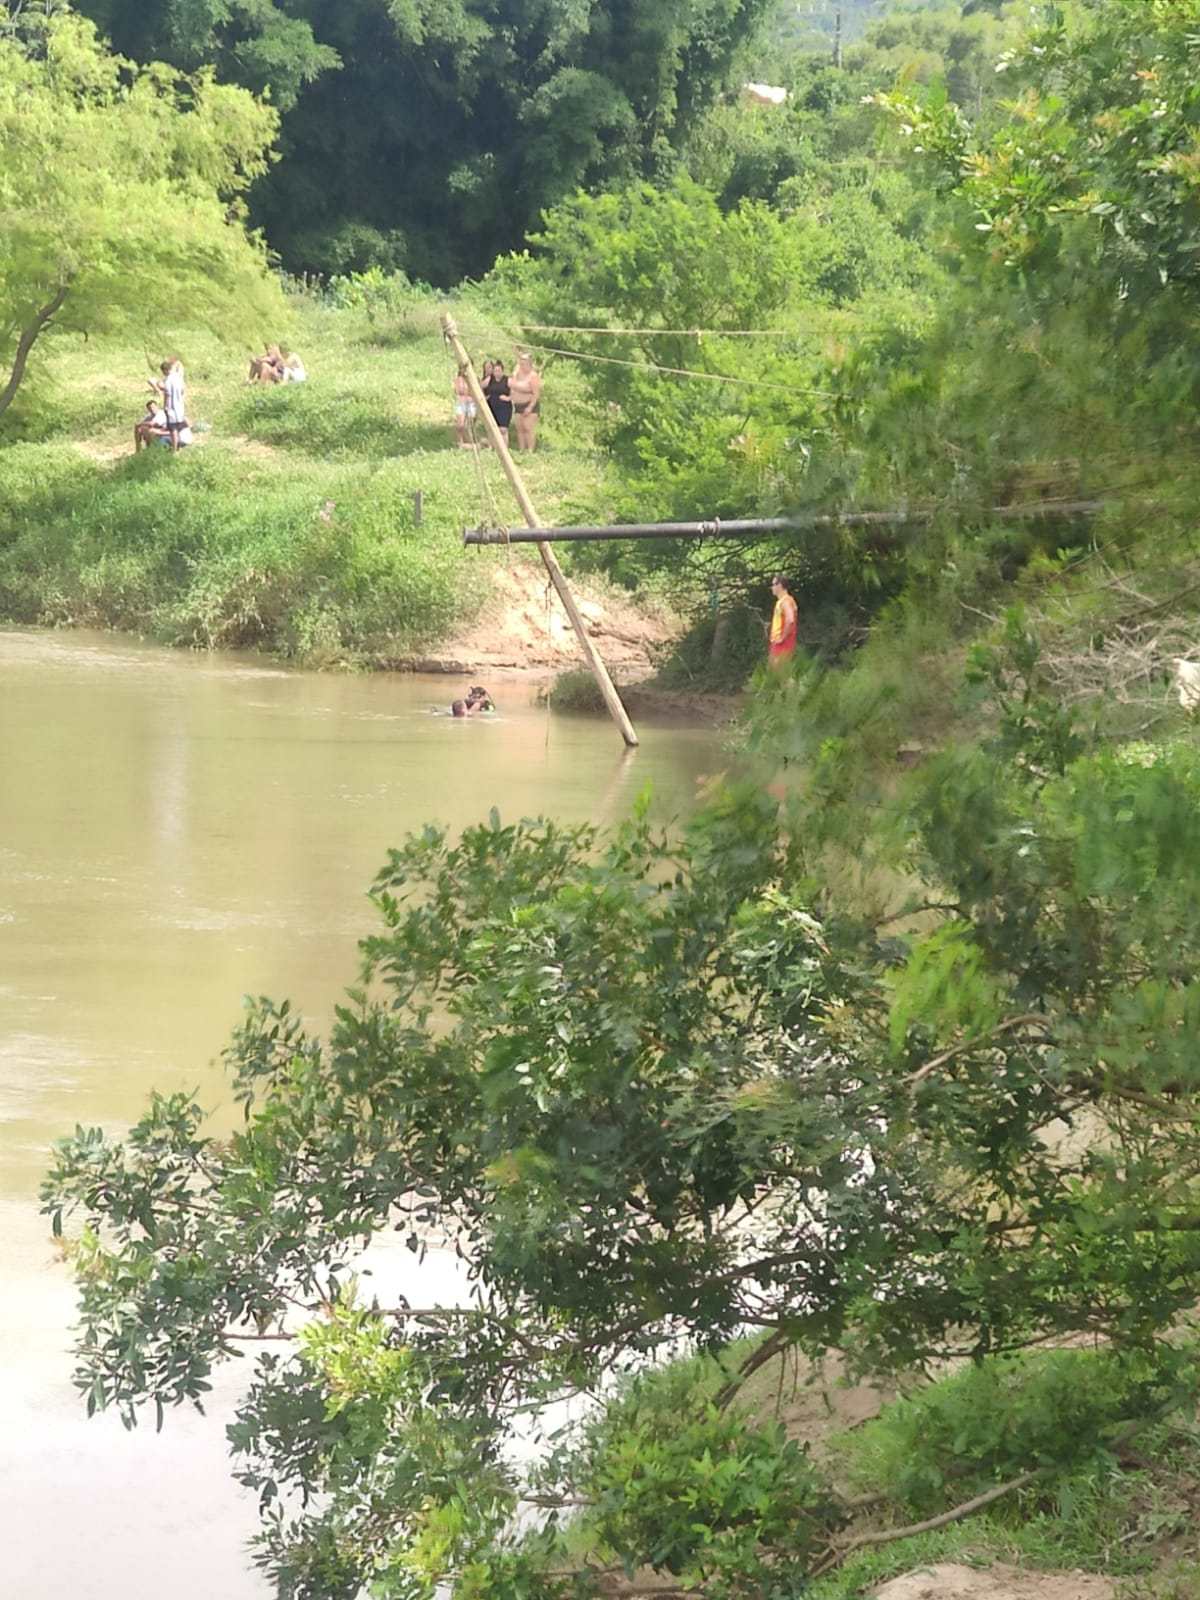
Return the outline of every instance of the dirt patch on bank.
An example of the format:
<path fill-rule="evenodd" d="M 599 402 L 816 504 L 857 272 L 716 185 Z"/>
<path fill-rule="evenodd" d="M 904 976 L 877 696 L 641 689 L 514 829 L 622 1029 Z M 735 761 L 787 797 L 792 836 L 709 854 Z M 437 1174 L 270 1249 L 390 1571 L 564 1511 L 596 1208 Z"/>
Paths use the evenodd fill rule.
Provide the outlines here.
<path fill-rule="evenodd" d="M 1000 1564 L 984 1569 L 977 1569 L 954 1563 L 939 1563 L 892 1580 L 872 1592 L 876 1600 L 1113 1600 L 1117 1590 L 1107 1578 L 1077 1572 L 1053 1573 L 1032 1573 Z"/>
<path fill-rule="evenodd" d="M 505 551 L 489 574 L 491 592 L 476 620 L 447 639 L 434 654 L 411 663 L 416 670 L 461 673 L 489 669 L 534 669 L 548 676 L 580 663 L 579 648 L 571 622 L 540 561 L 523 551 Z M 678 630 L 672 620 L 640 609 L 616 592 L 571 579 L 571 590 L 594 644 L 615 680 L 625 682 L 648 676 Z"/>
<path fill-rule="evenodd" d="M 489 574 L 492 590 L 477 619 L 445 640 L 436 652 L 405 663 L 414 670 L 462 676 L 500 671 L 528 671 L 549 680 L 566 671 L 587 669 L 572 624 L 539 559 L 524 550 L 506 551 Z M 680 630 L 676 620 L 632 603 L 618 591 L 572 577 L 569 586 L 592 639 L 632 718 L 719 727 L 736 718 L 742 696 L 702 693 L 683 688 L 664 688 L 651 680 Z"/>

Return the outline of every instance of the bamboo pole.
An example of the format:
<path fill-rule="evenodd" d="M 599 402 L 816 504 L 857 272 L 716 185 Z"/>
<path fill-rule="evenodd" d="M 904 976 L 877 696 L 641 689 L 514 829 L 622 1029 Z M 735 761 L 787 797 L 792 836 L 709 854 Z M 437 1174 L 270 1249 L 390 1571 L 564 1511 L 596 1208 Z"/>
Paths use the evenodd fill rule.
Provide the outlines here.
<path fill-rule="evenodd" d="M 454 350 L 460 373 L 465 379 L 489 438 L 509 482 L 528 528 L 532 531 L 547 572 L 573 626 L 585 659 L 599 687 L 605 703 L 627 746 L 636 747 L 639 741 L 625 708 L 603 662 L 592 641 L 557 560 L 548 542 L 535 536 L 542 525 L 520 473 L 496 424 L 451 315 L 445 312 L 441 318 L 444 335 Z"/>

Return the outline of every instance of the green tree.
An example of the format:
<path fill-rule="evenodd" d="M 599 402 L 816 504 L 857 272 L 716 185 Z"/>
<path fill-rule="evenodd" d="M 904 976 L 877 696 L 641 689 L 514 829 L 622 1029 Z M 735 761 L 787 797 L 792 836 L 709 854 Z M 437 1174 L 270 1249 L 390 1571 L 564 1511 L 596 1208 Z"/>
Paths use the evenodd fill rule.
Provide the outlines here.
<path fill-rule="evenodd" d="M 1079 9 L 1046 8 L 1000 63 L 1013 92 L 1003 124 L 979 134 L 944 97 L 901 94 L 887 101 L 901 118 L 911 145 L 951 182 L 972 211 L 973 229 L 992 266 L 1020 283 L 1041 314 L 1065 298 L 1084 303 L 1100 337 L 1120 346 L 1140 364 L 1175 351 L 1179 317 L 1192 314 L 1200 281 L 1197 246 L 1200 215 L 1195 129 L 1200 98 L 1197 80 L 1199 6 L 1195 0 L 1155 0 L 1144 7 L 1118 0 L 1100 0 Z"/>
<path fill-rule="evenodd" d="M 455 845 L 434 829 L 394 851 L 374 890 L 383 930 L 365 943 L 364 985 L 341 1007 L 327 1044 L 307 1035 L 288 1006 L 257 1005 L 230 1052 L 248 1122 L 231 1140 L 208 1138 L 189 1096 L 158 1100 L 125 1141 L 81 1129 L 61 1146 L 44 1202 L 56 1221 L 80 1212 L 81 1385 L 91 1407 L 165 1407 L 201 1398 L 242 1337 L 276 1336 L 230 1430 L 241 1479 L 259 1490 L 265 1518 L 258 1558 L 288 1595 L 349 1600 L 368 1582 L 384 1595 L 543 1597 L 589 1590 L 553 1529 L 514 1534 L 519 1506 L 588 1507 L 617 1567 L 656 1566 L 711 1597 L 790 1584 L 834 1557 L 845 1508 L 802 1453 L 728 1408 L 742 1378 L 779 1351 L 843 1349 L 859 1369 L 896 1371 L 1086 1334 L 1145 1376 L 1139 1403 L 1191 1380 L 1193 1356 L 1175 1328 L 1200 1287 L 1195 894 L 1200 890 L 1200 765 L 1189 751 L 1143 765 L 1095 752 L 1046 694 L 1035 651 L 1016 618 L 1004 645 L 973 668 L 996 713 L 993 736 L 918 771 L 889 828 L 842 834 L 858 855 L 903 867 L 913 895 L 899 910 L 829 905 L 810 875 L 822 834 L 790 824 L 760 792 L 724 793 L 672 842 L 637 818 L 608 837 L 545 823 L 470 828 Z M 369 1300 L 347 1267 L 364 1242 L 399 1229 L 415 1256 L 437 1235 L 459 1251 L 472 1288 L 460 1306 Z M 727 1353 L 727 1384 L 650 1410 L 604 1399 L 611 1378 L 696 1348 Z M 590 1395 L 592 1416 L 540 1464 L 519 1466 L 505 1444 L 517 1420 L 557 1399 Z M 1064 1439 L 1056 1461 L 1104 1443 Z"/>
<path fill-rule="evenodd" d="M 1015 44 L 1029 17 L 1029 6 L 1016 0 L 989 0 L 972 6 L 951 0 L 925 4 L 895 4 L 869 24 L 863 38 L 846 51 L 846 67 L 859 71 L 887 72 L 894 82 L 940 83 L 952 102 L 961 106 L 976 119 L 983 118 L 1003 91 L 1003 79 L 995 70 L 1005 50 Z"/>
<path fill-rule="evenodd" d="M 233 0 L 170 0 L 151 8 L 114 0 L 83 0 L 83 5 L 138 61 L 163 57 L 190 70 L 201 61 L 251 88 L 269 85 L 283 116 L 280 160 L 254 189 L 251 213 L 292 271 L 342 272 L 378 266 L 444 285 L 486 270 L 500 252 L 520 245 L 544 209 L 575 190 L 667 174 L 686 135 L 719 91 L 739 43 L 750 34 L 766 0 L 612 0 L 587 6 L 575 0 Z"/>
<path fill-rule="evenodd" d="M 876 173 L 855 157 L 841 180 L 821 183 L 833 168 L 779 185 L 776 204 L 746 199 L 724 210 L 711 189 L 684 177 L 662 190 L 646 184 L 598 197 L 578 196 L 549 212 L 529 255 L 500 262 L 483 287 L 488 297 L 519 308 L 516 320 L 604 330 L 566 334 L 594 398 L 604 440 L 625 468 L 625 492 L 614 519 L 634 522 L 782 514 L 813 505 L 822 512 L 852 499 L 836 411 L 847 350 L 875 346 L 881 327 L 898 344 L 927 313 L 940 279 L 929 249 L 906 229 L 914 192 L 902 176 Z M 807 572 L 806 616 L 858 601 L 869 582 L 874 606 L 881 600 L 878 562 L 866 562 L 839 537 L 810 536 L 798 552 L 795 539 L 702 545 L 662 542 L 604 546 L 574 559 L 598 561 L 633 583 L 650 568 L 674 572 L 678 603 L 708 610 L 714 589 L 728 602 L 763 594 L 772 571 Z"/>
<path fill-rule="evenodd" d="M 223 81 L 236 83 L 259 95 L 267 94 L 280 113 L 294 106 L 304 85 L 341 64 L 336 51 L 316 41 L 310 21 L 303 14 L 303 8 L 268 0 L 167 0 L 150 8 L 128 0 L 87 0 L 75 8 L 92 19 L 117 51 L 144 62 L 163 60 L 189 73 L 207 65 L 215 68 Z"/>
<path fill-rule="evenodd" d="M 100 47 L 92 23 L 59 14 L 25 31 L 23 42 L 0 38 L 0 142 L 6 155 L 0 173 L 0 417 L 17 396 L 35 345 L 43 338 L 134 326 L 161 343 L 169 325 L 208 323 L 255 332 L 278 317 L 281 303 L 261 253 L 242 226 L 240 198 L 249 182 L 264 170 L 277 119 L 242 90 L 216 84 L 208 74 L 186 82 L 159 67 L 136 72 Z"/>

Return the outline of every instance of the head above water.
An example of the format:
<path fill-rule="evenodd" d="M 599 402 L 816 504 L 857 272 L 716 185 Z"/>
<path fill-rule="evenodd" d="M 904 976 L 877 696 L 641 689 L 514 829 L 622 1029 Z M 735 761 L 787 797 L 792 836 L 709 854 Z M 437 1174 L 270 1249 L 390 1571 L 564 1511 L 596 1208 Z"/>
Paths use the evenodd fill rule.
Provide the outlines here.
<path fill-rule="evenodd" d="M 456 699 L 452 704 L 451 709 L 452 715 L 456 717 L 462 717 L 467 715 L 467 709 L 466 702 L 461 699 Z"/>

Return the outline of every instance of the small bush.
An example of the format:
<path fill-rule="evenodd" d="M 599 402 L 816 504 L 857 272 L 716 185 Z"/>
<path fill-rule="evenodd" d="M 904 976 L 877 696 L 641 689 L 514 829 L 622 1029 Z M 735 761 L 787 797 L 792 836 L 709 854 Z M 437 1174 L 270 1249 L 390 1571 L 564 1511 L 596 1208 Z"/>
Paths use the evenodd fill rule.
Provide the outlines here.
<path fill-rule="evenodd" d="M 740 688 L 766 655 L 766 636 L 761 615 L 750 606 L 739 606 L 707 617 L 695 626 L 672 647 L 672 652 L 660 670 L 659 679 L 665 686 L 717 691 Z"/>
<path fill-rule="evenodd" d="M 573 669 L 559 675 L 550 686 L 543 690 L 540 699 L 558 711 L 585 713 L 602 713 L 606 709 L 604 699 L 598 684 L 591 672 L 584 669 Z"/>
<path fill-rule="evenodd" d="M 1061 1468 L 1063 1473 L 1106 1458 L 1114 1431 L 1125 1419 L 1149 1414 L 1160 1397 L 1140 1365 L 1096 1351 L 1054 1351 L 1023 1359 L 997 1358 L 967 1368 L 892 1406 L 842 1443 L 843 1463 L 851 1482 L 858 1488 L 882 1489 L 917 1515 L 927 1515 L 1030 1470 Z"/>

